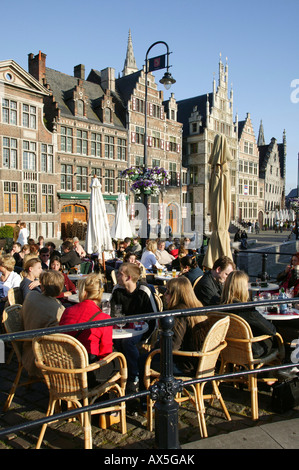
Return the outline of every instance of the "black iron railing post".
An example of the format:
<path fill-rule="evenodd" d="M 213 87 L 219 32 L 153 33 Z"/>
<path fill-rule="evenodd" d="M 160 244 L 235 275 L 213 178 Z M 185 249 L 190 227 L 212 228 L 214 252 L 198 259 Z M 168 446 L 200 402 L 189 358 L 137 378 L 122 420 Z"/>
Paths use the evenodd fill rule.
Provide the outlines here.
<path fill-rule="evenodd" d="M 173 373 L 172 339 L 173 333 L 172 329 L 174 324 L 174 317 L 165 317 L 160 320 L 162 331 L 160 342 L 161 349 L 160 362 L 160 369 L 161 373 L 159 382 L 151 387 L 151 398 L 156 401 L 155 408 L 155 435 L 156 445 L 161 449 L 180 449 L 178 434 L 178 404 L 175 400 L 176 394 L 182 390 L 182 381 L 174 378 Z"/>
<path fill-rule="evenodd" d="M 262 267 L 261 280 L 263 281 L 267 281 L 269 277 L 269 276 L 267 272 L 267 259 L 268 255 L 267 253 L 263 253 L 262 256 Z"/>

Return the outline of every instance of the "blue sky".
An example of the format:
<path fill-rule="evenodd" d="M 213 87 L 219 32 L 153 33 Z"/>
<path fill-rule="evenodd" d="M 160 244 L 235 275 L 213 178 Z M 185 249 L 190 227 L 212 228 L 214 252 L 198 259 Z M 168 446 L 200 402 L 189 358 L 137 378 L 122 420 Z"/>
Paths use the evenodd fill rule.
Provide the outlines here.
<path fill-rule="evenodd" d="M 131 28 L 135 56 L 139 69 L 143 66 L 147 49 L 156 41 L 165 41 L 172 52 L 170 58 L 171 72 L 177 82 L 169 92 L 163 93 L 166 100 L 172 91 L 177 100 L 212 92 L 213 73 L 218 79 L 218 66 L 220 52 L 224 63 L 228 57 L 229 79 L 234 91 L 234 113 L 238 112 L 239 120 L 244 120 L 249 111 L 257 137 L 260 121 L 263 121 L 266 144 L 274 137 L 280 142 L 285 128 L 287 140 L 286 193 L 297 186 L 299 141 L 298 135 L 299 113 L 299 61 L 298 30 L 299 0 L 253 0 L 244 3 L 237 0 L 216 0 L 212 1 L 194 0 L 174 0 L 170 2 L 130 0 L 115 0 L 111 2 L 100 0 L 53 0 L 49 2 L 16 0 L 2 5 L 0 60 L 13 59 L 28 71 L 28 53 L 38 54 L 39 49 L 47 55 L 47 66 L 68 74 L 73 74 L 73 67 L 82 62 L 85 66 L 87 75 L 91 68 L 100 70 L 109 66 L 115 68 L 116 76 L 122 72 L 126 51 L 128 32 Z M 150 57 L 165 53 L 165 47 L 158 45 L 151 50 Z M 163 74 L 162 70 L 156 73 L 157 82 Z"/>

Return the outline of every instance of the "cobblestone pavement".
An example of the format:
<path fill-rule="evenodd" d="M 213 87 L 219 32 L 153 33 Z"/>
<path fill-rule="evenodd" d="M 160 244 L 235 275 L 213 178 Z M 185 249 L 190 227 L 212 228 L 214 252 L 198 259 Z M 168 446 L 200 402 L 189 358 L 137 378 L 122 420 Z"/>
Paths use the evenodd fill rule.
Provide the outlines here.
<path fill-rule="evenodd" d="M 259 396 L 260 419 L 256 422 L 251 421 L 250 394 L 245 390 L 236 389 L 223 383 L 221 387 L 223 396 L 232 418 L 231 422 L 226 421 L 222 412 L 216 408 L 219 403 L 215 402 L 215 407 L 207 406 L 206 413 L 206 419 L 209 437 L 215 436 L 256 426 L 260 424 L 271 423 L 281 420 L 299 418 L 299 407 L 292 410 L 282 415 L 272 413 L 270 405 L 270 388 L 260 391 Z M 92 429 L 93 439 L 93 448 L 110 450 L 121 449 L 156 449 L 154 432 L 149 432 L 146 428 L 146 418 L 140 415 L 134 416 L 127 415 L 127 434 L 123 435 L 118 431 L 118 427 L 114 424 L 110 429 L 103 430 L 97 425 L 99 416 L 94 416 Z M 48 392 L 46 386 L 40 382 L 28 388 L 24 387 L 19 387 L 10 408 L 6 413 L 0 412 L 0 428 L 9 428 L 18 424 L 43 418 L 46 412 L 48 401 Z M 64 419 L 48 425 L 42 446 L 45 449 L 84 449 L 83 431 L 79 421 L 68 422 Z M 181 446 L 201 440 L 195 410 L 191 405 L 182 405 L 179 409 L 179 441 Z M 40 432 L 40 427 L 34 427 L 23 431 L 19 431 L 0 438 L 0 449 L 34 449 Z M 17 365 L 13 360 L 10 365 L 0 364 L 0 380 L 1 384 L 0 401 L 1 410 L 16 374 Z"/>

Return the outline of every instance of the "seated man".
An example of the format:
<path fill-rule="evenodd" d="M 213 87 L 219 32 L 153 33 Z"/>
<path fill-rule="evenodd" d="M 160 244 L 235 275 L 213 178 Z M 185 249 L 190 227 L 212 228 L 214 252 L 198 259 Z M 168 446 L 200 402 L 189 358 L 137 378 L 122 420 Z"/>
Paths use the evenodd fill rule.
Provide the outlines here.
<path fill-rule="evenodd" d="M 205 306 L 211 305 L 215 305 L 219 304 L 222 291 L 223 285 L 227 277 L 235 268 L 233 261 L 227 256 L 221 256 L 214 264 L 212 270 L 206 271 L 200 280 L 195 286 L 194 291 L 197 297 L 202 303 Z"/>
<path fill-rule="evenodd" d="M 50 252 L 48 248 L 47 247 L 43 247 L 40 251 L 39 257 L 41 261 L 41 264 L 42 270 L 46 270 L 50 269 Z"/>
<path fill-rule="evenodd" d="M 61 248 L 62 250 L 61 263 L 66 269 L 70 270 L 82 262 L 80 257 L 73 248 L 73 244 L 69 241 L 65 241 L 62 245 Z"/>
<path fill-rule="evenodd" d="M 159 240 L 157 244 L 157 250 L 155 254 L 156 257 L 159 263 L 164 266 L 169 267 L 170 270 L 171 268 L 171 264 L 175 257 L 168 252 L 165 248 L 165 241 L 161 240 Z"/>
<path fill-rule="evenodd" d="M 111 300 L 111 309 L 112 315 L 116 305 L 122 305 L 122 313 L 127 316 L 154 312 L 158 311 L 153 295 L 149 287 L 142 285 L 138 282 L 140 275 L 140 269 L 138 265 L 130 263 L 123 263 L 120 267 L 117 273 L 117 280 L 118 284 L 113 288 Z M 137 391 L 139 379 L 139 369 L 138 365 L 139 353 L 137 345 L 141 340 L 143 335 L 142 334 L 127 338 L 113 341 L 117 349 L 124 354 L 127 360 L 128 370 L 128 377 L 127 392 L 133 392 Z M 155 327 L 156 321 L 154 320 L 149 322 L 149 330 L 146 334 L 147 339 L 151 334 Z"/>

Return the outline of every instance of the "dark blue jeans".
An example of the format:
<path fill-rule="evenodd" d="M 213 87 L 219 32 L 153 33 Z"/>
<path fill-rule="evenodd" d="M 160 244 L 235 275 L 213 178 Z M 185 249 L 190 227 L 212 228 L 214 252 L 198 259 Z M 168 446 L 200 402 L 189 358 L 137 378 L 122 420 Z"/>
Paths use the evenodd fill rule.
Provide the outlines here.
<path fill-rule="evenodd" d="M 134 382 L 137 376 L 139 378 L 139 368 L 138 364 L 139 358 L 139 351 L 137 345 L 142 339 L 143 334 L 134 336 L 133 337 L 116 340 L 114 342 L 115 347 L 118 351 L 123 353 L 126 358 L 127 362 L 128 370 L 128 381 Z"/>

